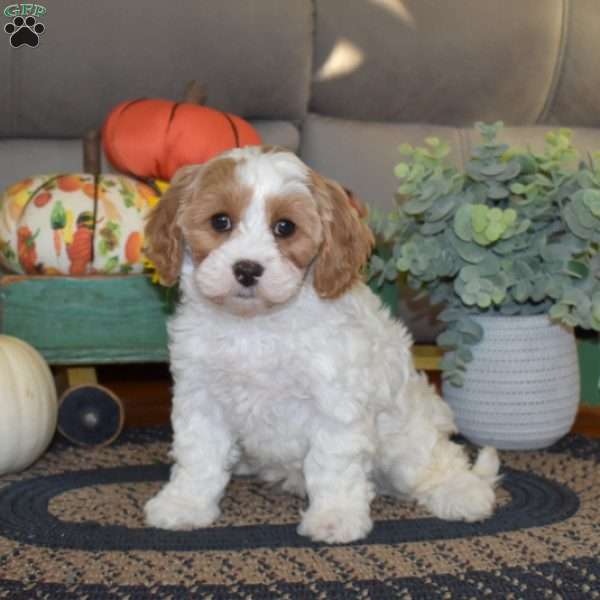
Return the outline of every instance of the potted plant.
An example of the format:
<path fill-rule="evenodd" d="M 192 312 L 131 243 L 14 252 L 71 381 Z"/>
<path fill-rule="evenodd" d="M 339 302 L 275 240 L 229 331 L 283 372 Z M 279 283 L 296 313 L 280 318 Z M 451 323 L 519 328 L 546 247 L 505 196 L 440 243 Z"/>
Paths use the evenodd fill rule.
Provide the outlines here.
<path fill-rule="evenodd" d="M 600 331 L 600 161 L 595 156 L 579 163 L 568 129 L 548 134 L 543 154 L 509 147 L 496 139 L 502 127 L 501 122 L 491 125 L 477 123 L 483 142 L 474 148 L 463 172 L 448 163 L 449 146 L 435 138 L 425 139 L 425 147 L 400 146 L 401 152 L 409 158 L 394 169 L 400 181 L 397 206 L 387 215 L 373 210 L 371 222 L 381 245 L 370 261 L 370 276 L 378 286 L 401 277 L 413 289 L 421 290 L 433 303 L 446 305 L 438 317 L 448 325 L 436 342 L 447 351 L 442 361 L 444 395 L 454 410 L 459 430 L 473 441 L 503 448 L 536 448 L 548 446 L 570 430 L 579 402 L 579 374 L 573 326 Z"/>

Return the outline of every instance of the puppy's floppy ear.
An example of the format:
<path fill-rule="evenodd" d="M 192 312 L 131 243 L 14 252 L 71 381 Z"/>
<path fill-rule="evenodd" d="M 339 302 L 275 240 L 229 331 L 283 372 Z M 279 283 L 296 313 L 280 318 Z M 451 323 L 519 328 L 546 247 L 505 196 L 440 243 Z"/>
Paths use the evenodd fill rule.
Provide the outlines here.
<path fill-rule="evenodd" d="M 201 165 L 190 165 L 179 169 L 175 174 L 168 189 L 149 215 L 145 229 L 145 252 L 148 258 L 154 263 L 162 285 L 171 286 L 175 284 L 179 276 L 183 260 L 184 244 L 183 235 L 179 221 L 180 205 L 192 196 L 194 185 L 202 170 Z"/>
<path fill-rule="evenodd" d="M 362 267 L 366 264 L 374 244 L 374 238 L 370 229 L 361 219 L 364 209 L 359 201 L 354 197 L 349 195 L 340 185 L 313 172 L 311 175 L 313 192 L 316 199 L 323 227 L 324 240 L 315 264 L 314 279 L 314 287 L 321 298 L 337 298 L 349 289 L 361 276 Z M 359 206 L 363 210 L 357 210 Z"/>

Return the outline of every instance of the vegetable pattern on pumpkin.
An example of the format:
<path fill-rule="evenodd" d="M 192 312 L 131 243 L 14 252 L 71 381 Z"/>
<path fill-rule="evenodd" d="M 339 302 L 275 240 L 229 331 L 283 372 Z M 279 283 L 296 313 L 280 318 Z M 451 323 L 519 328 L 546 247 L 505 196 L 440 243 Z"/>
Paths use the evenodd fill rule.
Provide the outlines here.
<path fill-rule="evenodd" d="M 143 237 L 140 231 L 133 231 L 129 236 L 126 243 L 125 248 L 125 255 L 127 263 L 131 264 L 138 263 L 141 259 L 142 255 Z"/>
<path fill-rule="evenodd" d="M 8 205 L 7 210 L 3 211 L 4 223 L 5 227 L 10 227 L 10 220 L 14 223 L 17 222 L 29 200 L 31 191 L 27 188 L 32 182 L 31 178 L 10 187 L 7 191 Z"/>
<path fill-rule="evenodd" d="M 119 265 L 119 259 L 117 256 L 113 256 L 107 260 L 104 264 L 103 269 L 102 267 L 102 272 L 105 273 L 109 274 L 115 272 Z"/>
<path fill-rule="evenodd" d="M 88 272 L 92 258 L 92 247 L 94 223 L 93 214 L 87 211 L 80 214 L 77 219 L 77 228 L 72 243 L 67 245 L 67 254 L 70 260 L 69 275 L 83 275 Z"/>
<path fill-rule="evenodd" d="M 19 261 L 21 265 L 26 272 L 34 272 L 40 269 L 42 267 L 38 263 L 38 259 L 35 241 L 40 232 L 38 229 L 34 235 L 27 225 L 18 228 L 17 232 Z"/>
<path fill-rule="evenodd" d="M 119 181 L 119 191 L 123 199 L 125 206 L 129 208 L 136 206 L 139 211 L 139 207 L 136 204 L 136 200 L 135 189 L 131 189 L 127 182 L 123 181 Z"/>
<path fill-rule="evenodd" d="M 157 204 L 159 200 L 159 196 L 157 192 L 148 185 L 138 182 L 136 184 L 139 197 L 144 199 L 146 203 L 149 208 L 153 208 Z M 165 184 L 164 182 L 159 182 L 157 179 L 154 184 L 160 191 L 160 183 Z M 141 206 L 139 200 L 137 204 L 138 210 L 142 210 L 145 208 L 143 204 Z M 168 183 L 165 188 L 168 189 Z M 161 193 L 165 193 L 163 189 Z"/>
<path fill-rule="evenodd" d="M 61 255 L 62 243 L 61 234 L 67 223 L 67 216 L 63 205 L 61 201 L 57 201 L 52 210 L 51 217 L 51 227 L 53 231 L 53 236 L 55 253 L 57 257 Z"/>
<path fill-rule="evenodd" d="M 80 177 L 76 175 L 63 175 L 57 178 L 57 186 L 61 191 L 68 192 L 73 192 L 81 190 L 84 183 L 84 180 Z"/>
<path fill-rule="evenodd" d="M 100 229 L 99 234 L 101 239 L 98 245 L 99 250 L 101 255 L 105 256 L 111 253 L 119 247 L 121 235 L 121 228 L 119 223 L 109 221 L 105 226 Z"/>
<path fill-rule="evenodd" d="M 0 238 L 0 256 L 3 256 L 5 260 L 5 265 L 8 267 L 16 259 L 16 255 L 9 242 L 5 240 Z"/>
<path fill-rule="evenodd" d="M 156 205 L 167 184 L 160 182 L 143 183 L 121 175 L 104 175 L 97 178 L 98 188 L 90 174 L 59 174 L 33 176 L 12 186 L 0 195 L 0 259 L 7 270 L 19 273 L 70 274 L 103 273 L 143 273 L 143 228 L 145 218 L 151 208 Z M 94 207 L 94 196 L 98 202 Z"/>

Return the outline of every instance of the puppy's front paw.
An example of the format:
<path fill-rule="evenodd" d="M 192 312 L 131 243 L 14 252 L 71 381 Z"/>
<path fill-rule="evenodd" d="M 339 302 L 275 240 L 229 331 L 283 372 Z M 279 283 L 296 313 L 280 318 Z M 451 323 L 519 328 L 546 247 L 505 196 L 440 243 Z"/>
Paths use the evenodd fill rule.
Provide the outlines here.
<path fill-rule="evenodd" d="M 348 543 L 366 537 L 372 528 L 373 524 L 368 512 L 336 508 L 330 508 L 323 510 L 310 509 L 305 513 L 297 531 L 301 535 L 308 536 L 314 541 L 330 543 Z"/>
<path fill-rule="evenodd" d="M 167 487 L 146 503 L 144 510 L 147 524 L 152 527 L 173 530 L 189 530 L 208 526 L 216 520 L 220 513 L 218 504 L 206 502 L 203 499 L 178 495 L 169 491 Z"/>

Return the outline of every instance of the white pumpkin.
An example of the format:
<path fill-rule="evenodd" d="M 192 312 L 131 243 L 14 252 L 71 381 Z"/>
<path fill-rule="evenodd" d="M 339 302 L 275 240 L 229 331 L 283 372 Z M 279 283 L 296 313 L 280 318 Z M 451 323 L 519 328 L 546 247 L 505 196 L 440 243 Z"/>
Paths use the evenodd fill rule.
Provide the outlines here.
<path fill-rule="evenodd" d="M 58 405 L 55 384 L 48 365 L 39 353 L 29 345 L 21 340 L 10 336 L 0 335 L 0 475 L 23 470 L 35 461 L 46 450 L 56 430 Z"/>

